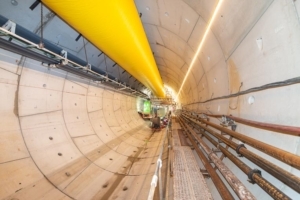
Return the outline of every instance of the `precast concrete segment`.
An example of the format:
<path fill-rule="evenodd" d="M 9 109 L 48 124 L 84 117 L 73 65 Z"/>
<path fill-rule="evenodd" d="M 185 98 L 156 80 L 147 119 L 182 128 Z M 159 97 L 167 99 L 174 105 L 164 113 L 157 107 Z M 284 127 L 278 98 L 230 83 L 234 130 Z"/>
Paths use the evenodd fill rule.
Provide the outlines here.
<path fill-rule="evenodd" d="M 164 90 L 161 78 L 141 22 L 134 1 L 119 1 L 115 0 L 97 1 L 90 0 L 84 1 L 75 0 L 67 1 L 43 0 L 44 4 L 85 37 L 93 44 L 100 49 L 129 73 L 154 92 L 154 94 L 160 97 L 164 97 Z"/>
<path fill-rule="evenodd" d="M 138 193 L 135 191 L 144 190 L 149 190 L 148 174 L 152 174 L 152 162 L 157 159 L 157 150 L 161 141 L 159 133 L 151 138 L 152 132 L 138 115 L 136 109 L 136 98 L 116 93 L 91 82 L 56 69 L 42 67 L 40 63 L 26 58 L 23 66 L 18 66 L 15 61 L 22 59 L 18 55 L 1 50 L 6 57 L 0 63 L 0 87 L 1 101 L 0 110 L 1 114 L 0 129 L 1 146 L 0 163 L 0 199 L 87 199 L 114 198 L 118 196 L 124 199 L 145 199 L 147 194 L 142 192 Z M 129 175 L 134 172 L 134 176 Z M 149 166 L 148 170 L 145 166 Z"/>

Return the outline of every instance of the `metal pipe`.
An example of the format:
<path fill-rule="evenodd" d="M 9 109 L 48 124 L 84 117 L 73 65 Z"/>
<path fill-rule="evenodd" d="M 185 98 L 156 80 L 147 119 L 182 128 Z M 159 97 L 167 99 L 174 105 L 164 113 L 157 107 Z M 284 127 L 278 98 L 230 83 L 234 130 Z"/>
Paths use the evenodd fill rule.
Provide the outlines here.
<path fill-rule="evenodd" d="M 164 87 L 148 41 L 140 19 L 137 14 L 137 10 L 134 1 L 114 1 L 110 0 L 106 1 L 83 1 L 79 0 L 73 1 L 64 1 L 42 0 L 45 5 L 59 16 L 92 43 L 96 47 L 101 49 L 115 61 L 125 69 L 132 75 L 138 79 L 157 96 L 165 96 Z M 90 30 L 96 24 L 101 24 L 101 29 L 97 28 L 93 28 Z"/>
<path fill-rule="evenodd" d="M 277 159 L 285 163 L 290 165 L 295 168 L 300 169 L 300 157 L 291 153 L 275 147 L 257 140 L 234 131 L 228 129 L 221 126 L 205 120 L 198 118 L 200 121 L 223 132 L 228 134 L 237 139 L 238 139 L 243 142 L 248 144 L 253 147 Z"/>
<path fill-rule="evenodd" d="M 155 188 L 156 188 L 158 179 L 159 179 L 159 185 L 161 185 L 162 184 L 161 179 L 159 177 L 161 173 L 160 171 L 162 166 L 162 156 L 165 142 L 167 134 L 169 130 L 169 127 L 171 124 L 169 120 L 166 131 L 165 132 L 163 140 L 162 140 L 160 152 L 157 161 L 157 163 L 154 175 L 153 175 L 149 192 L 147 200 L 153 200 Z M 161 191 L 159 191 L 160 193 L 160 197 L 163 196 Z"/>
<path fill-rule="evenodd" d="M 300 193 L 300 178 L 286 171 L 272 163 L 261 157 L 253 153 L 247 149 L 243 145 L 239 145 L 223 136 L 222 135 L 217 133 L 213 130 L 203 125 L 196 121 L 186 117 L 185 118 L 192 122 L 196 124 L 200 127 L 205 130 L 218 139 L 233 149 L 236 150 L 238 149 L 238 153 L 242 155 L 246 158 L 260 167 L 275 177 L 282 182 L 296 191 Z"/>
<path fill-rule="evenodd" d="M 163 189 L 162 180 L 161 167 L 160 168 L 158 172 L 158 176 L 159 188 L 159 192 L 160 200 L 161 200 L 165 199 L 163 197 Z"/>
<path fill-rule="evenodd" d="M 42 55 L 36 52 L 28 50 L 27 48 L 22 47 L 18 45 L 8 41 L 1 38 L 0 39 L 0 47 L 8 51 L 16 53 L 22 55 L 26 56 L 26 57 L 34 59 L 39 61 L 42 62 L 53 64 L 58 64 L 59 62 L 55 60 L 44 55 Z"/>
<path fill-rule="evenodd" d="M 239 159 L 236 157 L 225 148 L 223 147 L 217 142 L 210 137 L 203 131 L 199 132 L 204 136 L 215 146 L 228 158 L 237 166 L 248 176 L 252 174 L 252 176 L 248 178 L 250 178 L 272 197 L 273 198 L 279 200 L 290 200 L 291 198 L 286 195 L 281 191 L 265 179 L 258 173 L 252 173 L 255 170 L 253 170 Z"/>
<path fill-rule="evenodd" d="M 81 72 L 80 70 L 75 70 L 77 75 L 83 76 L 86 77 L 86 73 L 90 73 L 96 76 L 97 78 L 92 80 L 98 80 L 98 76 L 102 77 L 108 78 L 108 81 L 119 84 L 121 84 L 121 82 L 120 81 L 116 81 L 115 77 L 112 76 L 105 73 L 100 69 L 91 65 L 89 70 L 86 68 L 87 64 L 86 62 L 71 54 L 68 54 L 68 59 L 67 57 L 68 62 L 74 65 L 78 68 L 85 70 L 85 72 Z M 18 25 L 16 25 L 16 29 L 14 34 L 0 27 L 1 31 L 8 35 L 9 37 L 16 38 L 16 39 L 31 45 L 32 47 L 37 48 L 39 49 L 38 43 L 40 39 L 40 37 L 24 28 Z M 45 40 L 44 43 L 47 47 L 49 49 L 43 48 L 41 49 L 40 50 L 47 54 L 54 56 L 57 58 L 65 59 L 60 55 L 62 49 L 53 44 L 48 41 Z M 22 51 L 21 52 L 19 48 L 10 49 L 10 51 L 14 52 L 18 52 L 22 55 L 27 56 L 25 55 L 35 56 L 33 57 L 29 57 L 36 60 L 41 60 L 41 58 L 33 54 L 29 54 L 28 51 L 27 51 L 23 49 L 27 49 L 24 46 Z M 6 23 L 8 19 L 0 15 L 0 26 L 1 26 Z M 147 95 L 135 89 L 128 87 L 125 88 L 131 90 L 138 92 L 142 95 L 147 96 Z M 53 63 L 51 61 L 47 63 Z M 55 63 L 57 62 L 56 60 Z"/>
<path fill-rule="evenodd" d="M 187 135 L 193 146 L 195 150 L 203 164 L 205 168 L 209 174 L 221 197 L 226 200 L 230 200 L 230 199 L 234 200 L 234 198 L 229 191 L 214 169 L 211 165 L 206 157 L 202 151 L 201 151 L 196 143 L 190 134 L 189 135 L 187 131 Z M 179 119 L 179 121 L 182 127 L 185 128 L 181 119 Z"/>
<path fill-rule="evenodd" d="M 170 134 L 171 131 L 170 130 L 167 134 L 169 135 L 167 135 L 168 143 L 168 158 L 167 167 L 166 182 L 165 196 L 165 200 L 168 200 L 169 198 L 169 192 L 170 176 L 171 176 L 170 172 L 171 168 L 170 170 L 170 165 L 172 165 L 171 160 L 171 149 Z"/>
<path fill-rule="evenodd" d="M 230 115 L 219 115 L 205 114 L 208 116 L 216 118 L 220 118 L 224 116 L 233 120 L 240 123 L 254 127 L 263 129 L 276 132 L 283 133 L 296 136 L 300 136 L 300 127 L 296 127 L 292 126 L 281 125 L 269 123 L 259 122 L 245 119 L 237 117 Z"/>
<path fill-rule="evenodd" d="M 40 36 L 37 35 L 23 27 L 17 24 L 16 23 L 16 27 L 15 34 L 24 38 L 36 44 L 39 44 L 40 42 Z M 44 48 L 55 53 L 60 55 L 60 54 L 63 49 L 53 44 L 49 41 L 44 39 L 43 41 L 44 45 Z M 82 66 L 87 66 L 88 64 L 87 62 L 68 52 L 68 56 L 67 59 L 72 61 Z M 99 68 L 92 65 L 91 66 L 91 70 L 96 72 L 102 75 L 107 75 L 109 79 L 115 80 L 116 78 L 113 76 L 108 74 Z M 1 15 L 0 16 L 0 27 L 5 24 L 8 20 L 8 19 Z"/>
<path fill-rule="evenodd" d="M 235 192 L 239 198 L 243 200 L 247 200 L 256 199 L 247 189 L 242 183 L 229 169 L 218 157 L 205 143 L 190 127 L 185 126 L 188 132 L 194 137 L 201 147 L 207 154 L 208 156 L 216 166 L 221 173 Z"/>

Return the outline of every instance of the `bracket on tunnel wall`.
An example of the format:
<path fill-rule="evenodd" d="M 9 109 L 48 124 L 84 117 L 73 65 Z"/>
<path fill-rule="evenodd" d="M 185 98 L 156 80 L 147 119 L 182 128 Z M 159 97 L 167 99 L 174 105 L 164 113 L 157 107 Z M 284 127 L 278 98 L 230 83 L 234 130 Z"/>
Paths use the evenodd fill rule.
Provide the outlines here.
<path fill-rule="evenodd" d="M 68 64 L 67 55 L 68 54 L 67 51 L 63 50 L 60 52 L 60 55 L 65 59 L 61 60 L 61 64 L 63 65 L 67 65 Z"/>
<path fill-rule="evenodd" d="M 9 20 L 1 27 L 5 29 L 7 29 L 5 30 L 12 32 L 10 33 L 15 33 L 16 25 L 16 23 L 12 22 L 14 21 Z"/>
<path fill-rule="evenodd" d="M 226 116 L 222 116 L 222 120 L 220 124 L 222 126 L 226 127 L 230 126 L 233 131 L 235 131 L 237 126 L 234 120 Z"/>

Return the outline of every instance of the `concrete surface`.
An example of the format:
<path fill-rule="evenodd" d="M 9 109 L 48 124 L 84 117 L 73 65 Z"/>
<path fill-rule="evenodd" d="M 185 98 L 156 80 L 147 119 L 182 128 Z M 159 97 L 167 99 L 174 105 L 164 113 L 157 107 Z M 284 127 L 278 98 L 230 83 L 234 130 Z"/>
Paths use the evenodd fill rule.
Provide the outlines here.
<path fill-rule="evenodd" d="M 151 130 L 136 112 L 136 99 L 98 86 L 89 81 L 55 69 L 48 69 L 37 62 L 29 59 L 22 60 L 22 64 L 18 66 L 21 56 L 0 50 L 1 59 L 0 66 L 0 85 L 1 101 L 0 108 L 1 114 L 0 125 L 0 199 L 120 199 L 146 199 L 149 191 L 150 184 L 155 168 L 162 134 L 158 133 L 152 134 Z"/>
<path fill-rule="evenodd" d="M 0 108 L 1 178 L 0 197 L 12 195 L 18 190 L 29 196 L 34 195 L 51 199 L 52 195 L 63 198 L 75 197 L 89 193 L 86 185 L 90 183 L 91 194 L 96 195 L 98 187 L 106 183 L 103 179 L 95 178 L 89 174 L 105 174 L 106 179 L 115 178 L 114 173 L 125 173 L 111 164 L 116 162 L 119 167 L 142 146 L 147 133 L 142 129 L 139 133 L 133 134 L 142 123 L 136 114 L 135 99 L 96 87 L 88 81 L 59 72 L 38 67 L 39 63 L 26 61 L 24 69 L 20 57 L 1 51 L 0 58 L 0 93 L 1 101 Z M 205 100 L 274 82 L 296 77 L 300 75 L 300 17 L 300 0 L 224 0 L 201 51 L 179 97 L 181 105 Z M 214 0 L 135 0 L 138 12 L 142 13 L 141 19 L 164 83 L 177 92 L 180 86 L 218 1 Z M 190 110 L 215 114 L 229 114 L 251 120 L 299 127 L 300 121 L 300 85 L 296 84 L 288 86 L 261 91 L 233 98 L 185 106 Z M 84 45 L 82 41 L 75 42 L 78 33 L 57 17 L 51 18 L 48 10 L 44 8 L 44 18 L 50 20 L 44 28 L 44 36 L 52 42 L 85 60 Z M 28 8 L 33 2 L 29 0 L 18 0 L 18 5 L 14 6 L 8 1 L 0 1 L 0 14 L 37 33 L 40 25 L 40 7 L 31 12 Z M 238 124 L 237 131 L 300 156 L 300 138 L 253 128 Z M 117 66 L 111 67 L 115 63 L 103 55 L 97 56 L 102 52 L 87 41 L 86 47 L 89 61 L 94 65 L 110 73 L 133 86 L 141 89 L 137 82 Z M 225 157 L 224 161 L 258 199 L 272 199 L 262 189 L 247 182 L 247 176 Z M 293 199 L 299 199 L 299 194 L 276 179 L 266 172 L 262 171 L 264 177 Z M 250 149 L 299 177 L 300 171 L 247 146 Z M 127 176 L 128 184 L 139 182 L 139 188 L 146 187 L 143 181 L 150 178 L 146 176 Z M 206 180 L 213 195 L 217 192 L 210 180 Z M 259 167 L 244 158 L 240 158 L 254 169 Z M 71 171 L 67 166 L 74 166 L 70 177 L 65 176 L 66 170 Z M 145 174 L 142 168 L 129 172 L 135 174 Z M 133 190 L 132 195 L 142 195 L 145 190 Z M 155 147 L 158 142 L 153 141 L 151 155 L 155 155 Z M 126 192 L 121 191 L 117 194 L 121 198 L 130 191 L 130 187 Z M 88 178 L 75 181 L 70 180 L 76 176 Z M 96 151 L 101 147 L 100 152 L 100 157 Z M 57 178 L 61 172 L 63 179 Z M 84 185 L 83 180 L 91 181 Z M 84 174 L 82 169 L 88 169 Z M 54 140 L 49 140 L 50 135 Z M 151 160 L 145 159 L 150 164 Z M 20 62 L 20 66 L 15 65 Z"/>

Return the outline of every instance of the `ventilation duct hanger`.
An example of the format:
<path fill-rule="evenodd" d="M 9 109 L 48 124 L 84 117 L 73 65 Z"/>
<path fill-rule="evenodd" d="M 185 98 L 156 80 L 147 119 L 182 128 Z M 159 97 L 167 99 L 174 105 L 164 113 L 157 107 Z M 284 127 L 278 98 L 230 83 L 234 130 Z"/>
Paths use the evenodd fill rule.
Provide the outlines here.
<path fill-rule="evenodd" d="M 7 27 L 5 28 L 0 27 L 0 33 L 7 37 L 12 38 L 19 43 L 14 43 L 9 40 L 6 40 L 0 37 L 0 47 L 9 51 L 14 52 L 18 54 L 23 55 L 32 59 L 47 63 L 52 67 L 58 68 L 85 78 L 91 79 L 96 82 L 103 83 L 107 83 L 104 85 L 113 86 L 108 83 L 112 83 L 122 88 L 125 92 L 129 92 L 129 94 L 136 94 L 136 96 L 141 96 L 145 98 L 149 97 L 145 94 L 135 90 L 117 81 L 111 76 L 104 75 L 91 69 L 92 66 L 88 64 L 85 67 L 67 58 L 66 52 L 62 55 L 56 53 L 44 48 L 40 48 L 39 45 L 14 33 L 15 32 L 20 32 L 20 29 L 24 31 L 24 28 L 8 23 L 9 25 L 17 28 L 7 30 Z M 4 24 L 3 21 L 11 22 L 0 15 L 0 24 Z M 25 35 L 29 33 L 33 35 L 27 35 L 29 38 L 34 36 L 39 37 L 34 34 L 28 31 Z M 120 88 L 116 88 L 117 90 Z M 60 51 L 63 52 L 63 50 Z"/>

